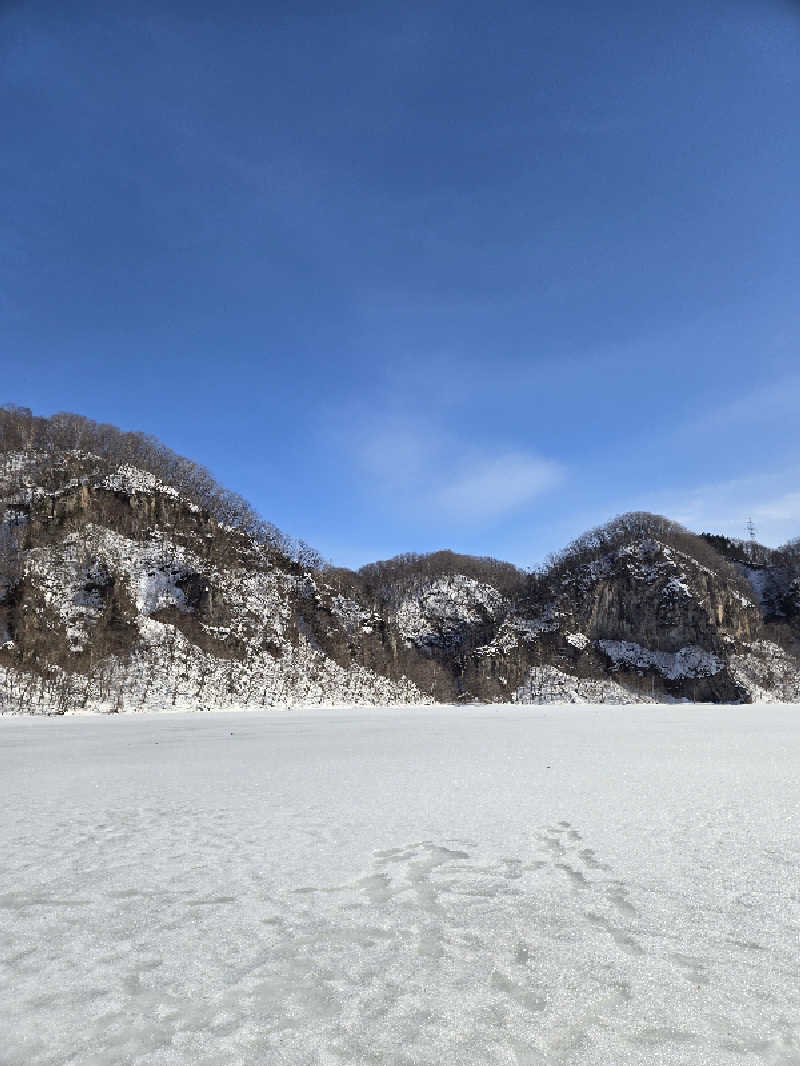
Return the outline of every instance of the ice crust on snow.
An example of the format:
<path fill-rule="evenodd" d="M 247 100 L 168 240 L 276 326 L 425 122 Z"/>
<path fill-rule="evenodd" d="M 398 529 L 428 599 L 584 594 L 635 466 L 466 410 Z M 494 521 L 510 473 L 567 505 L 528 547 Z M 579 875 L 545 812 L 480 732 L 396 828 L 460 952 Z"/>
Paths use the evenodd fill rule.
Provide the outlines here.
<path fill-rule="evenodd" d="M 800 726 L 795 707 L 642 706 L 638 708 L 554 707 L 240 715 L 0 720 L 0 781 L 5 792 L 0 837 L 4 874 L 0 895 L 0 1024 L 3 1066 L 367 1066 L 556 1066 L 792 1066 L 800 1053 L 800 986 L 797 981 L 797 885 L 800 874 Z"/>

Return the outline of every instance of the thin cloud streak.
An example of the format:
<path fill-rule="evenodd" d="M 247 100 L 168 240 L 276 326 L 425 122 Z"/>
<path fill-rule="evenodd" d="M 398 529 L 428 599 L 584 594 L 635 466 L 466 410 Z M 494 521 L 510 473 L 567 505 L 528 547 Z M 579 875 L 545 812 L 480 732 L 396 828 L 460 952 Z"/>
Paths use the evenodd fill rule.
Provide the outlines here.
<path fill-rule="evenodd" d="M 565 481 L 566 470 L 560 463 L 532 452 L 488 446 L 462 440 L 432 423 L 421 420 L 390 419 L 366 428 L 357 441 L 355 458 L 366 490 L 391 509 L 411 510 L 417 519 L 427 517 L 467 525 L 490 523 L 522 510 L 535 499 Z"/>
<path fill-rule="evenodd" d="M 481 521 L 487 519 L 496 519 L 523 508 L 537 497 L 558 485 L 564 479 L 564 471 L 558 463 L 535 456 L 519 453 L 512 453 L 484 459 L 474 464 L 432 494 L 432 498 L 444 514 L 462 521 Z"/>
<path fill-rule="evenodd" d="M 800 484 L 800 470 L 793 469 L 778 473 L 741 478 L 692 488 L 684 492 L 674 491 L 645 501 L 642 508 L 664 513 L 696 532 L 718 532 L 736 538 L 745 538 L 747 518 L 752 518 L 759 541 L 775 548 L 800 534 L 800 491 L 786 486 Z"/>

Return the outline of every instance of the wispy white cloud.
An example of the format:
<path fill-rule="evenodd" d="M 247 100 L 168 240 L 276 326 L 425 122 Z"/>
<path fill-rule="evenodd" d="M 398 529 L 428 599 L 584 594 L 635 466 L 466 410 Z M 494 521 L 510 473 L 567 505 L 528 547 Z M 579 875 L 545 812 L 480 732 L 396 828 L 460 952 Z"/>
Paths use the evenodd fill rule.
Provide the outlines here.
<path fill-rule="evenodd" d="M 564 476 L 563 468 L 553 461 L 535 455 L 514 452 L 485 457 L 469 464 L 445 483 L 432 490 L 432 499 L 443 513 L 461 520 L 495 519 L 517 511 L 562 481 Z"/>
<path fill-rule="evenodd" d="M 365 488 L 393 506 L 399 506 L 419 516 L 429 516 L 457 523 L 489 523 L 517 512 L 563 481 L 566 475 L 564 467 L 556 461 L 528 451 L 489 446 L 464 440 L 428 420 L 390 419 L 365 427 L 355 441 L 357 462 L 365 479 Z"/>
<path fill-rule="evenodd" d="M 650 498 L 642 503 L 642 508 L 666 514 L 695 531 L 720 532 L 733 537 L 744 537 L 747 518 L 752 518 L 760 542 L 775 546 L 800 535 L 800 487 L 800 468 L 795 468 L 694 487 L 683 491 L 675 490 Z"/>

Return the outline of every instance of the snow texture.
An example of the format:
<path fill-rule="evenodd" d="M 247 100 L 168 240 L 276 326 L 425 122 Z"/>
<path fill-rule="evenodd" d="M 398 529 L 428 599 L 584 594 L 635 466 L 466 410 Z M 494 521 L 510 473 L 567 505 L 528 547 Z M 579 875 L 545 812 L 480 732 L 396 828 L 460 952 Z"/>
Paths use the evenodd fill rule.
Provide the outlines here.
<path fill-rule="evenodd" d="M 580 632 L 566 634 L 565 641 L 580 650 L 585 650 L 587 646 L 591 643 L 590 639 L 584 634 Z"/>
<path fill-rule="evenodd" d="M 504 619 L 492 641 L 476 649 L 476 655 L 487 657 L 507 654 L 522 644 L 533 644 L 542 634 L 557 632 L 561 626 L 564 615 L 554 604 L 546 604 L 535 618 L 527 618 L 516 615 L 510 615 Z"/>
<path fill-rule="evenodd" d="M 60 544 L 28 552 L 25 572 L 35 582 L 43 602 L 40 624 L 64 628 L 69 649 L 75 653 L 90 645 L 92 628 L 104 607 L 100 589 L 112 573 L 120 575 L 136 611 L 135 621 L 142 639 L 126 661 L 110 656 L 93 665 L 91 672 L 68 676 L 53 666 L 44 677 L 0 667 L 0 711 L 52 715 L 75 709 L 98 712 L 222 710 L 319 705 L 429 704 L 432 700 L 407 679 L 392 680 L 353 663 L 345 669 L 320 651 L 311 637 L 288 638 L 291 591 L 319 603 L 323 600 L 311 572 L 298 581 L 283 571 L 209 567 L 162 531 L 153 531 L 146 540 L 131 539 L 100 526 L 88 524 L 78 533 L 68 534 Z M 188 611 L 181 581 L 195 577 L 205 589 L 218 588 L 221 605 L 227 609 L 228 624 L 202 625 L 221 650 L 234 643 L 245 652 L 237 658 L 215 656 L 191 643 L 175 625 L 149 617 L 164 608 Z M 354 612 L 354 601 L 335 597 L 332 610 L 347 625 L 360 624 L 373 616 Z M 0 645 L 9 637 L 1 630 Z"/>
<path fill-rule="evenodd" d="M 697 583 L 698 574 L 712 579 L 717 576 L 711 569 L 685 553 L 654 538 L 644 537 L 622 546 L 578 567 L 573 573 L 565 575 L 561 583 L 566 587 L 576 586 L 585 592 L 598 582 L 609 578 L 621 569 L 626 572 L 636 581 L 659 588 L 662 599 L 668 604 L 695 598 L 692 585 Z M 734 590 L 733 597 L 746 606 L 754 606 L 751 601 Z"/>
<path fill-rule="evenodd" d="M 14 627 L 0 626 L 0 645 L 11 653 L 0 668 L 0 710 L 54 714 L 76 708 L 106 711 L 358 704 L 427 704 L 431 700 L 404 676 L 394 681 L 346 661 L 348 650 L 359 650 L 366 635 L 395 649 L 392 620 L 409 648 L 488 663 L 487 673 L 508 693 L 539 702 L 637 702 L 640 698 L 610 678 L 587 681 L 553 666 L 520 680 L 529 663 L 554 658 L 577 673 L 598 672 L 596 650 L 605 651 L 614 670 L 657 671 L 671 681 L 712 676 L 726 668 L 721 657 L 692 644 L 675 652 L 656 651 L 628 641 L 594 640 L 587 633 L 615 633 L 592 619 L 599 591 L 590 587 L 600 579 L 651 586 L 660 620 L 680 621 L 682 612 L 704 606 L 703 575 L 715 576 L 707 566 L 651 536 L 641 536 L 566 574 L 552 601 L 520 609 L 490 584 L 459 574 L 403 584 L 387 616 L 337 591 L 320 572 L 300 574 L 275 566 L 274 558 L 241 533 L 231 555 L 209 556 L 203 531 L 177 538 L 173 527 L 154 525 L 139 539 L 87 522 L 57 543 L 45 536 L 23 555 L 28 594 L 23 607 L 24 633 L 38 634 L 43 645 L 82 657 L 73 676 L 64 673 L 65 658 L 55 655 L 32 674 L 12 670 Z M 782 648 L 767 642 L 743 647 L 724 631 L 717 645 L 739 653 L 730 675 L 754 700 L 798 700 L 797 669 Z M 127 495 L 179 495 L 151 473 L 125 464 L 109 475 L 92 453 L 70 452 L 63 460 L 65 483 L 50 496 L 84 484 Z M 28 518 L 25 502 L 44 492 L 31 475 L 47 457 L 31 453 L 7 456 L 3 477 L 13 491 L 0 534 L 13 541 L 17 534 L 7 526 Z M 790 580 L 745 567 L 762 604 L 790 603 Z M 73 459 L 95 470 L 77 480 L 69 477 Z M 727 595 L 752 608 L 751 601 L 729 586 Z M 714 615 L 723 623 L 723 605 L 715 604 Z M 7 600 L 7 580 L 0 595 Z"/>
<path fill-rule="evenodd" d="M 794 707 L 647 706 L 638 708 L 493 708 L 381 711 L 0 720 L 0 1024 L 3 1066 L 644 1066 L 796 1066 L 800 1058 L 800 985 L 797 980 L 798 879 L 800 875 L 800 722 Z"/>
<path fill-rule="evenodd" d="M 169 542 L 163 534 L 153 534 L 146 542 L 129 539 L 104 528 L 87 524 L 82 532 L 70 534 L 58 545 L 45 549 L 32 549 L 25 559 L 26 575 L 35 579 L 44 601 L 64 623 L 72 650 L 80 650 L 88 639 L 87 627 L 99 614 L 103 602 L 96 588 L 110 572 L 115 570 L 125 575 L 137 611 L 146 616 L 163 607 L 174 606 L 185 610 L 184 595 L 176 582 L 199 564 L 186 550 Z"/>
<path fill-rule="evenodd" d="M 668 680 L 677 680 L 683 678 L 707 677 L 715 674 L 724 668 L 724 663 L 714 654 L 696 646 L 691 645 L 680 649 L 676 652 L 655 651 L 644 647 L 636 643 L 625 641 L 599 640 L 597 644 L 613 662 L 617 668 L 621 666 L 641 670 L 655 668 Z"/>
<path fill-rule="evenodd" d="M 731 657 L 731 672 L 735 680 L 748 694 L 753 703 L 800 702 L 800 674 L 798 674 L 796 661 L 774 642 L 762 640 L 745 645 L 743 649 Z"/>
<path fill-rule="evenodd" d="M 45 678 L 0 667 L 0 713 L 31 713 L 45 716 L 89 712 L 98 714 L 224 710 L 228 711 L 311 706 L 430 704 L 431 700 L 406 678 L 394 681 L 354 664 L 344 669 L 301 637 L 294 645 L 287 643 L 278 657 L 267 651 L 253 653 L 243 660 L 218 659 L 189 642 L 175 626 L 144 617 L 138 623 L 143 643 L 124 665 L 111 657 L 101 662 L 88 674 L 63 675 L 64 689 L 53 688 L 53 677 L 60 674 L 55 666 Z"/>
<path fill-rule="evenodd" d="M 424 646 L 438 645 L 447 647 L 458 643 L 470 628 L 481 625 L 502 615 L 505 605 L 503 596 L 492 586 L 462 575 L 454 575 L 437 579 L 421 592 L 417 592 L 403 600 L 396 613 L 396 624 L 409 645 Z"/>
<path fill-rule="evenodd" d="M 109 490 L 126 494 L 158 492 L 178 499 L 179 494 L 175 488 L 166 484 L 151 473 L 129 465 L 122 465 L 113 473 L 104 478 L 100 485 Z"/>
<path fill-rule="evenodd" d="M 578 678 L 548 664 L 532 668 L 522 686 L 513 695 L 514 702 L 544 704 L 585 704 L 589 703 L 622 704 L 653 702 L 650 698 L 640 693 L 635 693 L 608 678 Z"/>

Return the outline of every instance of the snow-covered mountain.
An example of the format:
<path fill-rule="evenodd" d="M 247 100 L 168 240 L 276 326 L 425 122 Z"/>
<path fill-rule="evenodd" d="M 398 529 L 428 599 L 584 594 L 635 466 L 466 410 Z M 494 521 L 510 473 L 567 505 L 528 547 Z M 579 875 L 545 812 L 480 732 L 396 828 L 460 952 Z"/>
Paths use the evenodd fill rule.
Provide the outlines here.
<path fill-rule="evenodd" d="M 19 409 L 5 409 L 0 421 L 0 710 L 56 713 L 78 709 L 121 710 L 474 701 L 639 701 L 682 699 L 718 702 L 800 700 L 800 550 L 795 543 L 778 552 L 709 535 L 695 536 L 665 518 L 644 514 L 625 515 L 571 544 L 540 573 L 527 574 L 506 563 L 445 552 L 404 556 L 351 572 L 327 566 L 313 551 L 257 517 L 243 500 L 217 486 L 205 471 L 152 440 L 70 415 L 40 420 Z"/>

